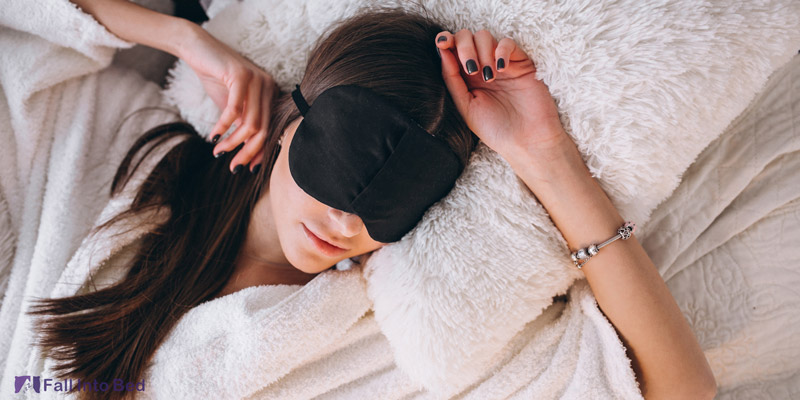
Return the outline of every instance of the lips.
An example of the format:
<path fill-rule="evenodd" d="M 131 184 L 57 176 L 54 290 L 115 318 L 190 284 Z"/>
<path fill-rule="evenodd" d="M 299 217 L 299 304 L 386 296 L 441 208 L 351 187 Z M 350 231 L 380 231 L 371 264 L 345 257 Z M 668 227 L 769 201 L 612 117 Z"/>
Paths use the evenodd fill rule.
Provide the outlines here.
<path fill-rule="evenodd" d="M 304 223 L 303 226 L 304 232 L 307 237 L 315 246 L 319 250 L 325 254 L 331 256 L 337 256 L 349 250 L 344 248 L 337 246 L 321 238 L 306 227 Z"/>

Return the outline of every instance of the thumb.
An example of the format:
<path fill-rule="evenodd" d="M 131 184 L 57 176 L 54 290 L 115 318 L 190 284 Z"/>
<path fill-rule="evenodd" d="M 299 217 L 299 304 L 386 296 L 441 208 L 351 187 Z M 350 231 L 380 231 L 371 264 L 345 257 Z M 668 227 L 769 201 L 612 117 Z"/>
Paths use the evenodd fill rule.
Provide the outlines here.
<path fill-rule="evenodd" d="M 446 86 L 459 112 L 463 118 L 467 119 L 467 112 L 470 103 L 473 97 L 460 73 L 460 65 L 454 53 L 448 48 L 446 49 L 440 49 L 442 62 L 442 75 Z"/>

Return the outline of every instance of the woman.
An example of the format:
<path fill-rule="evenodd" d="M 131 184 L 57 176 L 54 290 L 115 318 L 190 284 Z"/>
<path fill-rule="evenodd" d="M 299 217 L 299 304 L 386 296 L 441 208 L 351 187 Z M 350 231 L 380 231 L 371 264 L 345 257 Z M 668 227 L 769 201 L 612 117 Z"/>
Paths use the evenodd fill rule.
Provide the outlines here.
<path fill-rule="evenodd" d="M 341 260 L 366 255 L 385 244 L 375 239 L 360 216 L 327 205 L 300 188 L 290 170 L 289 150 L 304 119 L 299 100 L 287 93 L 278 93 L 271 76 L 198 28 L 122 1 L 100 2 L 74 1 L 119 37 L 171 52 L 186 61 L 197 73 L 209 94 L 224 112 L 211 134 L 215 141 L 235 123 L 235 132 L 212 147 L 217 161 L 207 155 L 212 149 L 188 124 L 166 124 L 144 134 L 122 161 L 112 185 L 112 193 L 120 192 L 133 172 L 128 169 L 133 157 L 146 143 L 179 135 L 187 137 L 164 157 L 141 187 L 131 208 L 107 224 L 150 208 L 170 207 L 171 219 L 147 236 L 125 279 L 103 290 L 68 298 L 43 300 L 33 313 L 43 317 L 41 346 L 53 350 L 52 356 L 65 362 L 59 370 L 66 376 L 136 381 L 160 343 L 183 314 L 202 302 L 258 284 L 305 283 Z M 554 103 L 544 83 L 535 79 L 535 68 L 530 58 L 507 37 L 497 41 L 486 31 L 460 30 L 454 35 L 428 19 L 405 13 L 388 11 L 381 14 L 363 14 L 342 23 L 313 49 L 299 92 L 311 106 L 326 90 L 342 85 L 365 86 L 396 103 L 427 132 L 445 140 L 463 166 L 476 142 L 472 133 L 505 158 L 548 211 L 570 245 L 577 249 L 605 239 L 624 222 L 605 194 L 589 174 L 573 142 L 563 130 Z M 601 307 L 624 339 L 645 396 L 714 397 L 714 381 L 704 355 L 654 266 L 635 238 L 603 248 L 583 269 Z M 256 176 L 236 175 L 247 163 Z M 322 241 L 333 242 L 340 250 L 328 247 Z"/>

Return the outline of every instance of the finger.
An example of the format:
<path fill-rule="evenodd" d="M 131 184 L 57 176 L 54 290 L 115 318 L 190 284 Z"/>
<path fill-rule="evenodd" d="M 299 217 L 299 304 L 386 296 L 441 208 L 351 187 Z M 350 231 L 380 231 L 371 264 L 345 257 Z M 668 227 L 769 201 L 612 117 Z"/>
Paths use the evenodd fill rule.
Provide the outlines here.
<path fill-rule="evenodd" d="M 504 68 L 497 68 L 498 71 L 502 71 L 509 66 L 511 61 L 525 61 L 530 57 L 510 38 L 507 37 L 500 40 L 495 51 L 495 56 L 499 64 L 504 64 Z"/>
<path fill-rule="evenodd" d="M 265 142 L 268 131 L 272 93 L 274 93 L 273 87 L 267 86 L 271 84 L 276 86 L 272 80 L 267 78 L 262 78 L 262 84 L 259 89 L 260 94 L 259 98 L 261 103 L 260 120 L 258 130 L 244 139 L 245 144 L 232 160 L 231 164 L 234 168 L 239 164 L 251 164 L 250 169 L 257 164 L 255 157 L 259 150 Z M 260 145 L 257 147 L 248 146 L 253 140 L 260 141 Z"/>
<path fill-rule="evenodd" d="M 454 40 L 458 55 L 458 58 L 462 61 L 462 66 L 468 75 L 474 75 L 480 70 L 480 66 L 478 63 L 478 59 L 473 38 L 472 32 L 466 29 L 463 29 L 455 34 Z"/>
<path fill-rule="evenodd" d="M 261 125 L 260 129 L 266 133 L 268 133 L 269 125 L 271 121 L 271 111 L 273 99 L 273 94 L 278 92 L 277 86 L 275 82 L 271 80 L 266 80 L 262 86 L 262 112 Z"/>
<path fill-rule="evenodd" d="M 266 136 L 266 132 L 262 131 L 258 131 L 255 135 L 248 138 L 244 145 L 236 154 L 233 158 L 229 167 L 232 173 L 234 173 L 234 168 L 240 165 L 245 165 L 251 162 L 253 158 L 264 146 Z"/>
<path fill-rule="evenodd" d="M 453 36 L 450 32 L 446 31 L 442 31 L 436 36 L 435 43 L 437 47 L 441 50 L 448 49 L 452 46 L 453 42 L 452 37 Z"/>
<path fill-rule="evenodd" d="M 469 103 L 473 97 L 461 73 L 462 66 L 457 59 L 456 54 L 448 49 L 441 50 L 442 62 L 442 75 L 446 86 L 457 108 L 461 115 L 466 115 Z"/>
<path fill-rule="evenodd" d="M 488 82 L 493 81 L 495 77 L 494 60 L 495 49 L 497 43 L 492 34 L 486 30 L 481 30 L 476 32 L 473 38 L 480 63 L 482 66 L 481 70 L 484 82 Z"/>
<path fill-rule="evenodd" d="M 242 105 L 245 93 L 246 87 L 242 81 L 237 79 L 232 83 L 225 108 L 211 132 L 212 139 L 217 135 L 222 136 L 227 132 L 233 122 L 241 115 L 242 109 L 241 105 Z"/>
<path fill-rule="evenodd" d="M 261 108 L 262 80 L 259 76 L 254 76 L 248 87 L 247 100 L 245 104 L 245 113 L 243 117 L 243 123 L 228 137 L 216 145 L 215 152 L 222 151 L 229 151 L 233 149 L 258 131 L 261 123 L 260 120 L 262 112 Z"/>
<path fill-rule="evenodd" d="M 242 121 L 241 122 L 242 117 L 241 114 L 240 116 L 236 118 L 236 119 L 231 125 L 229 129 L 232 129 L 234 132 L 240 125 L 241 127 Z M 216 142 L 215 143 L 216 145 Z"/>
<path fill-rule="evenodd" d="M 264 154 L 263 147 L 267 137 L 271 113 L 272 93 L 276 92 L 273 87 L 267 86 L 270 84 L 266 83 L 262 87 L 262 109 L 263 115 L 262 115 L 260 131 L 264 133 L 264 141 L 261 146 L 259 151 L 249 161 L 249 169 L 252 173 L 254 168 L 261 163 Z M 273 86 L 277 86 L 271 80 Z"/>
<path fill-rule="evenodd" d="M 259 151 L 253 159 L 250 164 L 250 169 L 251 173 L 256 173 L 255 168 L 258 166 L 262 165 L 264 161 L 264 155 L 265 153 L 263 145 L 260 151 Z"/>

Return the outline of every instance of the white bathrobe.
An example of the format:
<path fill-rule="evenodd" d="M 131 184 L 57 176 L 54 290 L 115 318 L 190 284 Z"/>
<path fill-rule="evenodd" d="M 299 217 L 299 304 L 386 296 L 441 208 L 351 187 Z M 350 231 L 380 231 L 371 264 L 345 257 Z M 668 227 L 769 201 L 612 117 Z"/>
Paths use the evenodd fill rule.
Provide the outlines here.
<path fill-rule="evenodd" d="M 14 1 L 4 2 L 0 16 L 0 82 L 3 94 L 0 98 L 0 142 L 3 148 L 0 165 L 0 290 L 3 294 L 0 316 L 0 365 L 4 366 L 0 398 L 14 393 L 13 376 L 37 374 L 27 370 L 31 338 L 30 321 L 23 313 L 32 297 L 49 297 L 64 268 L 108 201 L 110 183 L 121 159 L 139 135 L 152 126 L 177 119 L 173 109 L 162 100 L 156 83 L 145 81 L 137 72 L 109 65 L 117 49 L 131 48 L 134 44 L 119 39 L 69 1 L 44 1 L 35 3 Z M 132 117 L 116 131 L 122 118 L 135 110 L 157 105 L 168 109 L 144 111 Z"/>

